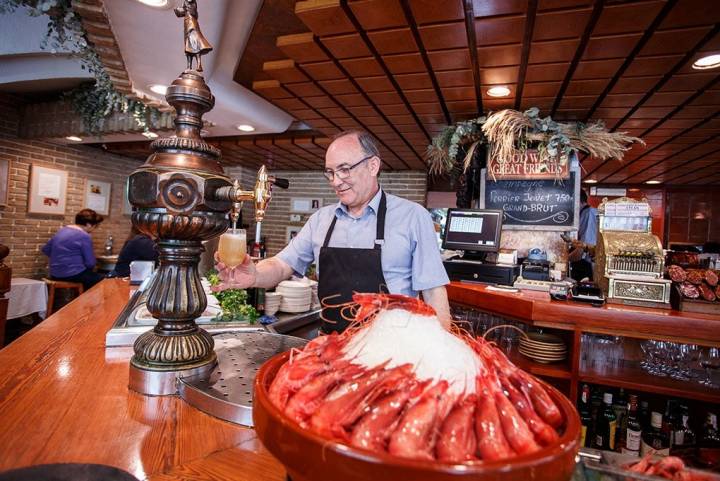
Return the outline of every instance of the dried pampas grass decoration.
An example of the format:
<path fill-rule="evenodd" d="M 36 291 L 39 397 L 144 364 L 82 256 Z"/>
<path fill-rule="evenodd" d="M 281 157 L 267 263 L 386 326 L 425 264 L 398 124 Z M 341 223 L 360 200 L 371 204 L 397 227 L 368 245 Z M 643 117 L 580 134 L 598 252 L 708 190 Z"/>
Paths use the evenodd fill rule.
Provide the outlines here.
<path fill-rule="evenodd" d="M 581 151 L 601 160 L 622 160 L 626 151 L 630 150 L 633 143 L 638 143 L 644 146 L 645 142 L 640 138 L 628 135 L 626 132 L 609 132 L 601 122 L 596 122 L 580 129 L 578 125 L 566 124 L 559 124 L 561 132 L 569 139 L 569 143 L 572 148 L 576 150 Z"/>
<path fill-rule="evenodd" d="M 516 153 L 516 140 L 522 138 L 524 133 L 532 126 L 530 119 L 522 112 L 507 109 L 500 111 L 489 116 L 482 128 L 482 130 L 491 146 L 490 159 L 511 159 Z"/>

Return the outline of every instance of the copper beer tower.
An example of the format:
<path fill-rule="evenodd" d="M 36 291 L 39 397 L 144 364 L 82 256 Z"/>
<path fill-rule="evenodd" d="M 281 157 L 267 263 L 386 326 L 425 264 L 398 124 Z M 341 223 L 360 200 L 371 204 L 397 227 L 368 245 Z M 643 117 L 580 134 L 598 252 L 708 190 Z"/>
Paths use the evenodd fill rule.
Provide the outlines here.
<path fill-rule="evenodd" d="M 199 133 L 203 125 L 202 116 L 213 108 L 215 100 L 200 71 L 188 68 L 167 89 L 166 100 L 176 111 L 174 136 L 155 140 L 151 145 L 153 151 L 144 164 L 132 173 L 128 180 L 128 198 L 133 207 L 132 222 L 140 231 L 156 239 L 159 252 L 159 267 L 148 289 L 147 309 L 158 321 L 153 329 L 141 335 L 134 344 L 134 354 L 130 362 L 130 389 L 152 395 L 175 394 L 177 376 L 203 376 L 210 372 L 216 363 L 213 338 L 194 321 L 206 308 L 207 302 L 197 265 L 203 250 L 202 242 L 222 234 L 228 227 L 228 214 L 244 200 L 253 200 L 256 208 L 256 220 L 261 221 L 270 197 L 271 184 L 276 180 L 267 174 L 264 166 L 260 169 L 255 189 L 247 191 L 240 190 L 238 183 L 226 176 L 220 163 L 220 150 L 204 141 Z M 193 59 L 199 67 L 201 56 L 213 49 L 199 31 L 196 1 L 185 0 L 182 8 L 175 10 L 176 14 L 184 17 L 185 35 L 185 52 L 190 68 Z"/>

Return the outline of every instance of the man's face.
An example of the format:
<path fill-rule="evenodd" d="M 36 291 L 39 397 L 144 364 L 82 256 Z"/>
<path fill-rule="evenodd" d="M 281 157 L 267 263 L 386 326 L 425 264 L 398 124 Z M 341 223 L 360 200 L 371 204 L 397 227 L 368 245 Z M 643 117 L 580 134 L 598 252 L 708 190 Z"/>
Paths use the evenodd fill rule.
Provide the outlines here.
<path fill-rule="evenodd" d="M 325 169 L 335 171 L 339 169 L 356 166 L 350 170 L 348 177 L 343 179 L 337 172 L 330 183 L 334 190 L 339 200 L 349 208 L 359 207 L 370 200 L 375 193 L 377 185 L 377 174 L 379 167 L 379 160 L 376 156 L 369 158 L 357 165 L 356 164 L 367 157 L 360 145 L 355 135 L 349 135 L 338 139 L 329 146 L 326 153 Z"/>

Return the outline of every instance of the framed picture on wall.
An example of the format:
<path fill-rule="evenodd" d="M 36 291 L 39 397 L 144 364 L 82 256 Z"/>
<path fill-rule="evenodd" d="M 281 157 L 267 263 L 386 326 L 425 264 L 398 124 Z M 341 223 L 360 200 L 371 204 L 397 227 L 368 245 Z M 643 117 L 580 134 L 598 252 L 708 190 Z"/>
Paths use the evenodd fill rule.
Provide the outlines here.
<path fill-rule="evenodd" d="M 90 179 L 86 179 L 84 201 L 83 208 L 91 209 L 102 215 L 108 215 L 109 211 L 111 187 L 111 183 Z"/>
<path fill-rule="evenodd" d="M 28 209 L 28 213 L 35 214 L 64 215 L 67 201 L 66 197 L 68 177 L 67 171 L 32 165 L 29 188 Z"/>
<path fill-rule="evenodd" d="M 287 226 L 286 229 L 286 242 L 288 243 L 299 233 L 302 228 L 302 226 Z"/>
<path fill-rule="evenodd" d="M 10 163 L 9 159 L 0 159 L 0 206 L 6 206 L 8 203 L 9 193 Z"/>
<path fill-rule="evenodd" d="M 318 210 L 323 204 L 323 198 L 291 198 L 291 202 L 290 211 L 300 213 L 312 213 Z"/>

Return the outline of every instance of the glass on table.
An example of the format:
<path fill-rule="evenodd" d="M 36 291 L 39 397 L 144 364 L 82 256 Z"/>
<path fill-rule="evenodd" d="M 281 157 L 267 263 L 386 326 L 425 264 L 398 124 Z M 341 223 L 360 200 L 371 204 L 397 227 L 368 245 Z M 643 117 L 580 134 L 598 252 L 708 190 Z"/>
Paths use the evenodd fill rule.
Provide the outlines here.
<path fill-rule="evenodd" d="M 234 268 L 243 263 L 247 254 L 247 237 L 245 229 L 230 229 L 220 236 L 218 250 L 218 259 L 229 268 Z"/>

